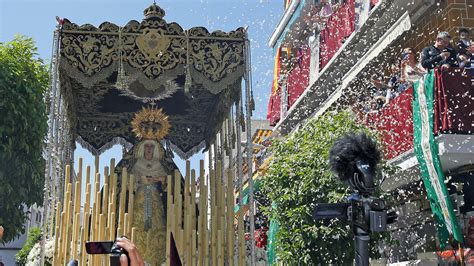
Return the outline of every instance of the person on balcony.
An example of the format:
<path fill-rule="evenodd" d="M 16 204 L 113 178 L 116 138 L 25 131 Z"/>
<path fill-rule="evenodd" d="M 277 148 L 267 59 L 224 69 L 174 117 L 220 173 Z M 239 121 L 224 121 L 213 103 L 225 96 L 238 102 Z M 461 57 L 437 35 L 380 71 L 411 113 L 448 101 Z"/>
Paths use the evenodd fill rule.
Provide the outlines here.
<path fill-rule="evenodd" d="M 471 41 L 469 37 L 469 30 L 465 28 L 461 28 L 459 31 L 459 40 L 457 44 L 457 46 L 459 53 L 466 53 L 472 42 Z"/>
<path fill-rule="evenodd" d="M 400 82 L 408 85 L 418 80 L 424 76 L 427 72 L 417 61 L 415 57 L 415 53 L 412 48 L 405 48 L 403 51 L 402 55 L 401 68 L 401 77 Z"/>
<path fill-rule="evenodd" d="M 315 4 L 311 7 L 311 11 L 306 15 L 303 18 L 312 30 L 319 30 L 317 31 L 324 29 L 328 20 L 335 11 L 334 7 L 331 2 L 330 0 L 320 0 L 322 1 L 316 4 Z"/>
<path fill-rule="evenodd" d="M 372 96 L 371 110 L 374 111 L 379 110 L 384 106 L 388 104 L 390 99 L 390 91 L 387 85 L 375 74 L 371 76 L 370 81 L 371 84 L 369 88 L 369 91 Z"/>
<path fill-rule="evenodd" d="M 457 43 L 458 55 L 457 57 L 459 65 L 462 68 L 469 68 L 473 65 L 471 61 L 473 60 L 471 51 L 470 50 L 472 46 L 472 43 L 469 37 L 469 30 L 465 28 L 461 28 L 459 31 L 459 40 Z"/>
<path fill-rule="evenodd" d="M 325 19 L 329 18 L 334 12 L 333 7 L 331 3 L 331 1 L 327 0 L 322 0 L 321 2 L 322 6 L 320 12 L 319 11 L 319 16 Z"/>
<path fill-rule="evenodd" d="M 387 96 L 389 101 L 397 97 L 401 92 L 405 90 L 403 87 L 403 84 L 399 81 L 401 80 L 400 69 L 399 64 L 395 63 L 391 65 L 390 70 L 390 75 L 387 84 Z"/>
<path fill-rule="evenodd" d="M 454 49 L 450 46 L 451 37 L 448 32 L 439 32 L 436 38 L 434 45 L 426 47 L 422 50 L 421 59 L 421 64 L 425 69 L 430 70 L 436 67 L 441 67 L 441 69 L 447 69 L 450 67 L 454 67 L 458 66 L 456 58 L 456 53 Z"/>

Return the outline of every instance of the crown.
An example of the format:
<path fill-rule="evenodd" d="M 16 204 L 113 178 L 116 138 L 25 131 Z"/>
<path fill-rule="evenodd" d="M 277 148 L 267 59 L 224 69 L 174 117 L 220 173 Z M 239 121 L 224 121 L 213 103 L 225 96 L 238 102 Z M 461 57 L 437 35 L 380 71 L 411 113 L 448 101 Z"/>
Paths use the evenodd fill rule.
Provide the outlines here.
<path fill-rule="evenodd" d="M 158 109 L 151 107 L 153 108 L 144 108 L 140 111 L 136 113 L 131 123 L 133 131 L 138 139 L 150 139 L 159 141 L 166 137 L 169 132 L 171 126 L 168 120 L 168 116 L 160 109 Z"/>
<path fill-rule="evenodd" d="M 156 17 L 161 19 L 162 18 L 165 16 L 165 11 L 155 3 L 153 3 L 153 4 L 144 10 L 144 15 L 146 19 L 150 18 L 154 18 Z"/>

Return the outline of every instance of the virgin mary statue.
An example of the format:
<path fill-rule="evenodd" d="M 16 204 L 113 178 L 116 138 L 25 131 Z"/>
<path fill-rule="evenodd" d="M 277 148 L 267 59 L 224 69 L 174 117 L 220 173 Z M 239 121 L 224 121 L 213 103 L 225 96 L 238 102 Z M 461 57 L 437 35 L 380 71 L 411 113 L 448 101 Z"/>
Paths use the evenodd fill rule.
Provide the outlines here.
<path fill-rule="evenodd" d="M 138 144 L 135 164 L 132 166 L 131 173 L 136 176 L 134 210 L 132 226 L 136 228 L 136 244 L 138 248 L 143 256 L 145 261 L 151 265 L 160 265 L 166 262 L 166 210 L 165 195 L 167 175 L 172 173 L 163 166 L 164 158 L 164 150 L 160 143 L 154 140 L 145 140 Z"/>
<path fill-rule="evenodd" d="M 166 206 L 167 176 L 172 174 L 177 167 L 173 162 L 171 152 L 165 152 L 162 144 L 155 138 L 151 135 L 145 135 L 141 141 L 136 144 L 134 149 L 125 155 L 118 168 L 124 167 L 128 168 L 129 173 L 135 176 L 135 183 L 132 225 L 135 229 L 135 244 L 143 257 L 146 265 L 151 265 L 155 266 L 164 264 L 166 260 Z"/>

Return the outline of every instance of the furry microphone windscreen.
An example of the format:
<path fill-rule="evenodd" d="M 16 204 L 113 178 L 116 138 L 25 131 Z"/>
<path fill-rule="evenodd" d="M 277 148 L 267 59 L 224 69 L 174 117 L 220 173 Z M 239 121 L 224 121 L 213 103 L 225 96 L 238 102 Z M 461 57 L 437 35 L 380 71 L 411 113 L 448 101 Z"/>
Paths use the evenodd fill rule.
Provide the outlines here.
<path fill-rule="evenodd" d="M 375 170 L 381 156 L 376 144 L 366 133 L 352 133 L 344 136 L 335 142 L 335 143 L 331 149 L 329 158 L 331 170 L 338 176 L 341 181 L 348 181 L 348 179 L 352 178 L 357 171 L 356 162 L 363 162 L 364 164 L 368 164 L 372 175 L 375 175 Z"/>

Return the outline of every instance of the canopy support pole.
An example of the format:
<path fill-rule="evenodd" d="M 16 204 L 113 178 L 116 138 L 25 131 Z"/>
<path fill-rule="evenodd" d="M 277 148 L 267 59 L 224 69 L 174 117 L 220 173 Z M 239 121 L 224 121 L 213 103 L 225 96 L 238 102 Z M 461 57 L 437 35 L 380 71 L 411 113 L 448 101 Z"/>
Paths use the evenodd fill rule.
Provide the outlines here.
<path fill-rule="evenodd" d="M 235 123 L 236 137 L 236 165 L 237 181 L 237 185 L 239 193 L 238 199 L 238 206 L 239 206 L 237 215 L 238 225 L 238 233 L 239 231 L 238 238 L 238 265 L 241 266 L 241 261 L 245 261 L 245 257 L 241 258 L 242 255 L 241 250 L 241 245 L 239 244 L 245 241 L 245 236 L 239 232 L 244 231 L 244 228 L 239 228 L 244 224 L 239 221 L 244 217 L 243 208 L 243 167 L 242 162 L 243 164 L 242 151 L 242 142 L 241 137 L 242 127 L 240 123 L 242 100 L 242 91 L 240 91 L 240 94 L 236 103 L 235 120 L 234 118 Z M 240 238 L 244 238 L 243 240 Z"/>
<path fill-rule="evenodd" d="M 46 148 L 45 179 L 43 205 L 43 216 L 42 223 L 43 239 L 42 243 L 45 243 L 47 237 L 51 238 L 53 229 L 52 224 L 48 225 L 49 217 L 50 213 L 54 213 L 54 210 L 49 210 L 55 207 L 56 190 L 53 187 L 56 182 L 56 176 L 57 176 L 55 164 L 53 157 L 53 150 L 55 145 L 54 136 L 58 132 L 53 132 L 58 128 L 54 126 L 56 118 L 55 113 L 56 104 L 58 97 L 58 84 L 59 78 L 58 74 L 59 46 L 59 34 L 60 24 L 58 24 L 53 36 L 52 59 L 50 69 L 50 90 L 49 95 L 50 105 L 48 117 L 48 132 Z M 45 255 L 44 244 L 41 247 L 41 265 L 44 265 Z M 51 225 L 51 229 L 47 227 Z"/>
<path fill-rule="evenodd" d="M 249 178 L 249 206 L 250 230 L 251 252 L 251 266 L 255 266 L 255 238 L 254 234 L 255 230 L 254 204 L 253 177 L 253 171 L 252 167 L 253 161 L 253 151 L 252 134 L 251 127 L 252 105 L 252 84 L 251 65 L 251 61 L 250 42 L 248 38 L 248 32 L 246 28 L 245 33 L 245 43 L 244 47 L 245 63 L 245 72 L 244 76 L 245 80 L 246 98 L 246 127 L 247 139 L 246 143 L 248 171 L 247 173 Z"/>

